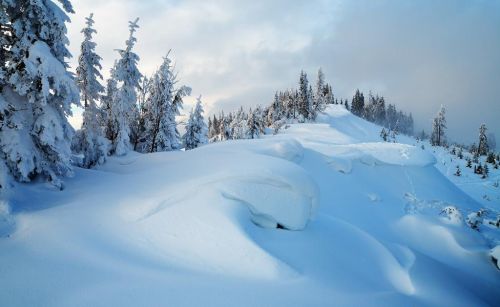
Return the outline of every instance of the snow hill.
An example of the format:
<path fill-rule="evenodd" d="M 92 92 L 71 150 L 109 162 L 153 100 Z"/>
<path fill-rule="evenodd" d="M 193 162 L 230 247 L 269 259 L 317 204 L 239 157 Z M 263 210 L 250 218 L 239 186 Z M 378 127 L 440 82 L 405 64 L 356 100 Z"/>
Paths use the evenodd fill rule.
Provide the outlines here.
<path fill-rule="evenodd" d="M 411 138 L 399 137 L 400 143 L 382 142 L 379 135 L 381 128 L 354 116 L 341 106 L 331 105 L 315 124 L 293 124 L 278 135 L 260 139 L 231 141 L 211 144 L 191 151 L 148 154 L 133 154 L 120 158 L 110 158 L 108 163 L 96 170 L 77 169 L 75 178 L 67 179 L 65 191 L 56 191 L 41 183 L 18 185 L 13 191 L 10 212 L 0 207 L 0 306 L 362 306 L 494 306 L 500 302 L 500 270 L 495 267 L 490 254 L 499 239 L 499 230 L 482 225 L 487 231 L 476 231 L 466 225 L 465 216 L 482 208 L 481 204 L 448 179 L 435 165 L 442 157 L 428 148 L 424 150 Z M 500 210 L 494 194 L 489 208 Z"/>

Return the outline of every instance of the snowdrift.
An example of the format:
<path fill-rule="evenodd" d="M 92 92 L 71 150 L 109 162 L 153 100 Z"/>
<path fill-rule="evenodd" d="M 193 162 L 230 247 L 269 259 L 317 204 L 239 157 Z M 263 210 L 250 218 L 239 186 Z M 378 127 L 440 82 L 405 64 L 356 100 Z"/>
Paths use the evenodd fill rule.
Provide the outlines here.
<path fill-rule="evenodd" d="M 162 153 L 114 158 L 97 170 L 77 169 L 75 177 L 66 181 L 64 192 L 50 190 L 43 183 L 15 186 L 9 210 L 2 210 L 0 220 L 7 221 L 9 234 L 0 238 L 0 306 L 135 306 L 139 305 L 206 306 L 403 306 L 489 306 L 500 302 L 500 271 L 492 260 L 499 258 L 494 228 L 490 230 L 491 238 L 471 228 L 462 220 L 470 213 L 480 209 L 481 205 L 451 182 L 434 166 L 436 159 L 431 152 L 412 145 L 380 142 L 380 128 L 354 116 L 340 106 L 330 106 L 316 124 L 294 124 L 277 136 L 212 144 L 191 151 Z"/>

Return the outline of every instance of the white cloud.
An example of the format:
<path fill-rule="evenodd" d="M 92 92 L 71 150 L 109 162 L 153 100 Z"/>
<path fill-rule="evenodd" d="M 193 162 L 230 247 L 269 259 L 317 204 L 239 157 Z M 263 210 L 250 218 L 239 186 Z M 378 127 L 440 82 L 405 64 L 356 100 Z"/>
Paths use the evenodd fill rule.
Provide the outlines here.
<path fill-rule="evenodd" d="M 312 1 L 241 1 L 231 0 L 209 1 L 111 0 L 107 1 L 83 0 L 74 2 L 76 13 L 69 28 L 72 52 L 77 57 L 84 17 L 93 11 L 96 19 L 98 51 L 104 59 L 105 75 L 118 55 L 114 49 L 123 47 L 128 34 L 127 21 L 137 17 L 141 17 L 136 50 L 141 57 L 140 68 L 147 75 L 152 73 L 168 50 L 172 49 L 181 81 L 193 87 L 193 97 L 203 93 L 206 110 L 216 112 L 223 107 L 235 108 L 240 105 L 266 104 L 272 99 L 274 91 L 296 85 L 299 71 L 304 69 L 313 75 L 319 66 L 323 67 L 338 96 L 348 98 L 356 87 L 379 92 L 404 109 L 413 112 L 420 127 L 430 125 L 430 118 L 442 103 L 448 106 L 450 131 L 455 138 L 471 141 L 483 119 L 494 133 L 500 134 L 500 124 L 495 120 L 500 108 L 495 82 L 500 81 L 500 2 L 470 1 L 398 1 L 394 0 L 374 1 L 365 0 L 343 1 L 316 0 Z"/>

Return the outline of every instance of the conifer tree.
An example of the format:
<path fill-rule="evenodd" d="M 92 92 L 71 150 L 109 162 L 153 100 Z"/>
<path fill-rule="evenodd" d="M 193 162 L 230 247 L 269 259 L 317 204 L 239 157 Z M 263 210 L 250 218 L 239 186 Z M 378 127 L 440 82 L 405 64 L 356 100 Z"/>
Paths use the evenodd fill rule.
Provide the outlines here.
<path fill-rule="evenodd" d="M 191 88 L 186 86 L 182 86 L 177 89 L 174 87 L 177 82 L 177 78 L 173 71 L 172 63 L 167 53 L 161 66 L 152 78 L 149 88 L 150 92 L 148 96 L 147 105 L 147 113 L 145 116 L 145 127 L 146 151 L 150 152 L 167 151 L 179 149 L 181 144 L 180 137 L 177 127 L 175 116 L 179 115 L 183 102 L 183 98 L 191 93 Z"/>
<path fill-rule="evenodd" d="M 199 96 L 196 103 L 195 108 L 191 111 L 186 128 L 186 132 L 183 138 L 186 150 L 194 149 L 202 145 L 207 143 L 207 127 L 204 121 L 203 113 L 203 109 L 201 101 L 201 96 Z"/>
<path fill-rule="evenodd" d="M 323 111 L 326 106 L 327 102 L 328 87 L 325 83 L 324 76 L 324 74 L 321 68 L 318 71 L 316 86 L 313 99 L 314 99 L 314 107 L 313 107 L 315 112 Z"/>
<path fill-rule="evenodd" d="M 114 77 L 114 67 L 110 69 L 110 77 L 106 81 L 105 94 L 101 96 L 100 101 L 101 101 L 100 110 L 100 124 L 104 129 L 104 133 L 105 137 L 109 140 L 115 140 L 118 133 L 116 123 L 113 117 L 112 108 L 113 102 L 113 98 L 116 94 L 118 88 L 116 79 Z"/>
<path fill-rule="evenodd" d="M 303 71 L 301 71 L 299 82 L 298 101 L 298 112 L 304 121 L 305 120 L 310 119 L 313 115 L 313 105 L 311 89 L 307 78 L 307 74 Z"/>
<path fill-rule="evenodd" d="M 247 121 L 247 134 L 249 139 L 259 138 L 260 133 L 260 129 L 259 125 L 258 120 L 256 117 L 256 112 L 252 112 L 250 109 L 249 115 Z"/>
<path fill-rule="evenodd" d="M 365 106 L 363 93 L 360 92 L 359 89 L 357 89 L 351 103 L 351 112 L 355 115 L 359 116 L 359 117 L 363 116 L 363 114 Z"/>
<path fill-rule="evenodd" d="M 441 105 L 441 107 L 437 115 L 434 119 L 433 122 L 433 126 L 431 138 L 431 144 L 434 146 L 444 146 L 446 143 L 445 130 L 446 128 L 445 109 L 443 105 Z"/>
<path fill-rule="evenodd" d="M 115 155 L 123 155 L 131 150 L 131 137 L 138 122 L 137 91 L 140 87 L 139 83 L 142 77 L 137 66 L 139 59 L 138 55 L 133 52 L 133 48 L 137 40 L 134 35 L 139 27 L 138 18 L 134 21 L 129 22 L 129 37 L 126 43 L 126 48 L 122 50 L 118 50 L 120 57 L 116 64 L 113 76 L 120 85 L 113 98 L 113 102 L 111 106 L 112 120 L 115 122 L 117 130 L 116 137 L 112 139 L 112 150 Z"/>
<path fill-rule="evenodd" d="M 480 126 L 479 137 L 479 141 L 477 151 L 478 149 L 478 153 L 481 157 L 483 155 L 487 155 L 489 151 L 488 142 L 488 140 L 486 134 L 487 129 L 485 124 L 483 124 Z"/>
<path fill-rule="evenodd" d="M 66 119 L 71 113 L 71 104 L 79 104 L 78 88 L 72 75 L 68 70 L 66 59 L 71 56 L 67 48 L 66 23 L 69 19 L 66 13 L 75 13 L 69 0 L 60 0 L 61 8 L 51 0 L 24 0 L 8 1 L 2 0 L 0 10 L 0 60 L 1 92 L 0 115 L 3 123 L 0 127 L 0 156 L 15 179 L 26 183 L 38 175 L 43 175 L 56 186 L 63 187 L 58 177 L 71 174 L 70 157 L 70 143 L 73 130 Z"/>
<path fill-rule="evenodd" d="M 104 163 L 106 157 L 108 152 L 108 142 L 105 138 L 99 122 L 99 110 L 96 103 L 104 89 L 97 79 L 102 77 L 100 70 L 102 67 L 100 63 L 101 57 L 95 53 L 96 44 L 92 40 L 92 35 L 96 32 L 93 26 L 94 22 L 93 18 L 93 14 L 86 18 L 86 27 L 81 31 L 84 35 L 84 40 L 81 45 L 81 53 L 78 60 L 78 66 L 76 70 L 77 76 L 77 83 L 80 89 L 81 97 L 84 103 L 83 121 L 81 130 L 75 135 L 73 148 L 78 152 L 83 153 L 82 167 L 89 168 L 95 165 Z"/>

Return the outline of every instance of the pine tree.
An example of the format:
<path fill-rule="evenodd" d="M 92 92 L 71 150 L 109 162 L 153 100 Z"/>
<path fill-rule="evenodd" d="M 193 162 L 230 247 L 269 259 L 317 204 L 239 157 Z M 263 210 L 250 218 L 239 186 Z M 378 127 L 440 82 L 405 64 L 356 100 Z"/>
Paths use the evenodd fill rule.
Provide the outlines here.
<path fill-rule="evenodd" d="M 172 63 L 167 53 L 161 66 L 152 78 L 150 86 L 150 92 L 148 96 L 147 107 L 147 113 L 145 116 L 145 137 L 147 145 L 146 151 L 150 152 L 167 151 L 179 149 L 181 144 L 180 137 L 175 120 L 175 116 L 179 115 L 182 107 L 183 98 L 191 93 L 191 88 L 186 86 L 182 86 L 176 90 L 174 87 L 177 82 L 177 78 L 173 71 Z"/>
<path fill-rule="evenodd" d="M 483 167 L 480 162 L 476 168 L 475 166 L 475 173 L 478 174 L 482 174 L 483 172 Z"/>
<path fill-rule="evenodd" d="M 112 140 L 116 139 L 118 132 L 117 126 L 112 113 L 113 97 L 115 96 L 118 89 L 116 80 L 114 77 L 114 66 L 110 71 L 110 77 L 106 81 L 105 95 L 102 95 L 100 99 L 101 100 L 100 113 L 100 125 L 104 128 L 105 136 L 108 140 Z"/>
<path fill-rule="evenodd" d="M 472 162 L 470 158 L 467 158 L 467 162 L 466 167 L 471 168 L 472 168 Z"/>
<path fill-rule="evenodd" d="M 357 89 L 351 103 L 351 112 L 355 115 L 359 116 L 359 117 L 363 116 L 363 114 L 365 106 L 363 93 L 360 92 L 359 89 Z"/>
<path fill-rule="evenodd" d="M 68 65 L 65 60 L 71 56 L 66 47 L 68 43 L 65 24 L 69 19 L 66 13 L 74 13 L 71 3 L 67 0 L 60 0 L 61 8 L 51 0 L 41 0 L 37 1 L 25 0 L 7 1 L 3 0 L 0 10 L 0 42 L 1 46 L 0 57 L 1 95 L 4 103 L 0 104 L 0 116 L 3 122 L 0 132 L 0 156 L 15 179 L 26 183 L 37 175 L 42 174 L 58 187 L 63 187 L 58 177 L 71 174 L 70 157 L 70 142 L 73 130 L 66 119 L 71 113 L 71 106 L 79 102 L 78 88 L 71 73 L 67 71 Z"/>
<path fill-rule="evenodd" d="M 203 109 L 201 101 L 201 96 L 199 96 L 195 108 L 191 111 L 186 128 L 186 132 L 183 138 L 186 150 L 194 149 L 208 142 L 207 137 L 207 127 L 204 121 L 203 113 Z"/>
<path fill-rule="evenodd" d="M 478 149 L 478 153 L 480 156 L 487 155 L 489 151 L 488 142 L 486 134 L 487 129 L 485 124 L 482 124 L 480 127 L 479 138 Z"/>
<path fill-rule="evenodd" d="M 89 168 L 95 165 L 104 163 L 106 157 L 108 152 L 108 143 L 99 124 L 99 110 L 96 103 L 104 89 L 97 79 L 102 77 L 100 70 L 102 67 L 100 63 L 101 57 L 95 53 L 96 44 L 92 40 L 92 35 L 97 32 L 93 28 L 94 21 L 93 14 L 86 18 L 86 27 L 81 31 L 84 35 L 84 40 L 81 45 L 81 53 L 78 62 L 78 66 L 76 70 L 77 76 L 77 83 L 80 89 L 81 97 L 84 103 L 84 108 L 82 129 L 75 135 L 73 148 L 78 152 L 83 153 L 82 167 Z"/>
<path fill-rule="evenodd" d="M 256 114 L 250 110 L 249 115 L 247 121 L 247 134 L 249 139 L 259 138 L 260 132 L 260 128 L 258 123 L 258 119 L 256 118 Z"/>
<path fill-rule="evenodd" d="M 313 105 L 311 89 L 307 78 L 307 74 L 303 71 L 301 71 L 299 82 L 298 101 L 298 112 L 304 121 L 305 120 L 310 119 L 314 117 L 313 110 Z"/>
<path fill-rule="evenodd" d="M 213 120 L 209 121 L 209 131 L 208 133 L 209 141 L 214 142 L 212 141 L 216 141 L 216 138 L 218 134 L 218 123 L 217 119 L 215 115 L 213 115 Z"/>
<path fill-rule="evenodd" d="M 117 90 L 113 98 L 113 102 L 111 106 L 112 120 L 115 122 L 117 130 L 116 137 L 111 140 L 113 145 L 112 150 L 115 155 L 123 155 L 131 150 L 131 136 L 136 132 L 132 130 L 137 128 L 138 119 L 137 96 L 137 91 L 140 87 L 139 83 L 142 77 L 137 67 L 139 57 L 132 50 L 137 40 L 134 35 L 138 27 L 138 18 L 134 21 L 129 23 L 129 37 L 126 43 L 126 49 L 122 50 L 118 50 L 120 58 L 116 64 L 113 78 L 122 85 Z"/>
<path fill-rule="evenodd" d="M 441 105 L 441 107 L 437 115 L 434 119 L 433 122 L 433 126 L 431 138 L 431 144 L 434 146 L 444 146 L 446 143 L 445 130 L 446 128 L 445 109 L 443 105 Z"/>
<path fill-rule="evenodd" d="M 321 68 L 318 71 L 318 72 L 315 91 L 314 94 L 314 110 L 316 113 L 324 110 L 326 106 L 327 102 L 328 87 L 325 83 L 324 76 L 324 74 Z"/>
<path fill-rule="evenodd" d="M 489 173 L 489 169 L 487 164 L 485 163 L 483 168 L 482 169 L 482 177 L 483 179 L 488 177 Z"/>
<path fill-rule="evenodd" d="M 380 133 L 381 138 L 385 141 L 389 140 L 388 139 L 388 134 L 386 130 L 384 129 L 386 128 L 382 128 L 381 132 Z"/>
<path fill-rule="evenodd" d="M 459 166 L 457 164 L 456 168 L 456 172 L 453 174 L 456 176 L 461 176 L 461 171 Z"/>
<path fill-rule="evenodd" d="M 487 162 L 492 164 L 495 163 L 495 155 L 491 152 L 489 152 L 487 156 L 486 161 Z"/>
<path fill-rule="evenodd" d="M 139 112 L 138 119 L 137 128 L 132 138 L 133 142 L 133 147 L 134 151 L 145 152 L 146 148 L 146 138 L 144 137 L 146 132 L 146 118 L 148 110 L 148 104 L 147 106 L 148 96 L 150 91 L 150 87 L 151 83 L 149 78 L 143 76 L 142 80 L 138 95 L 138 108 Z"/>

